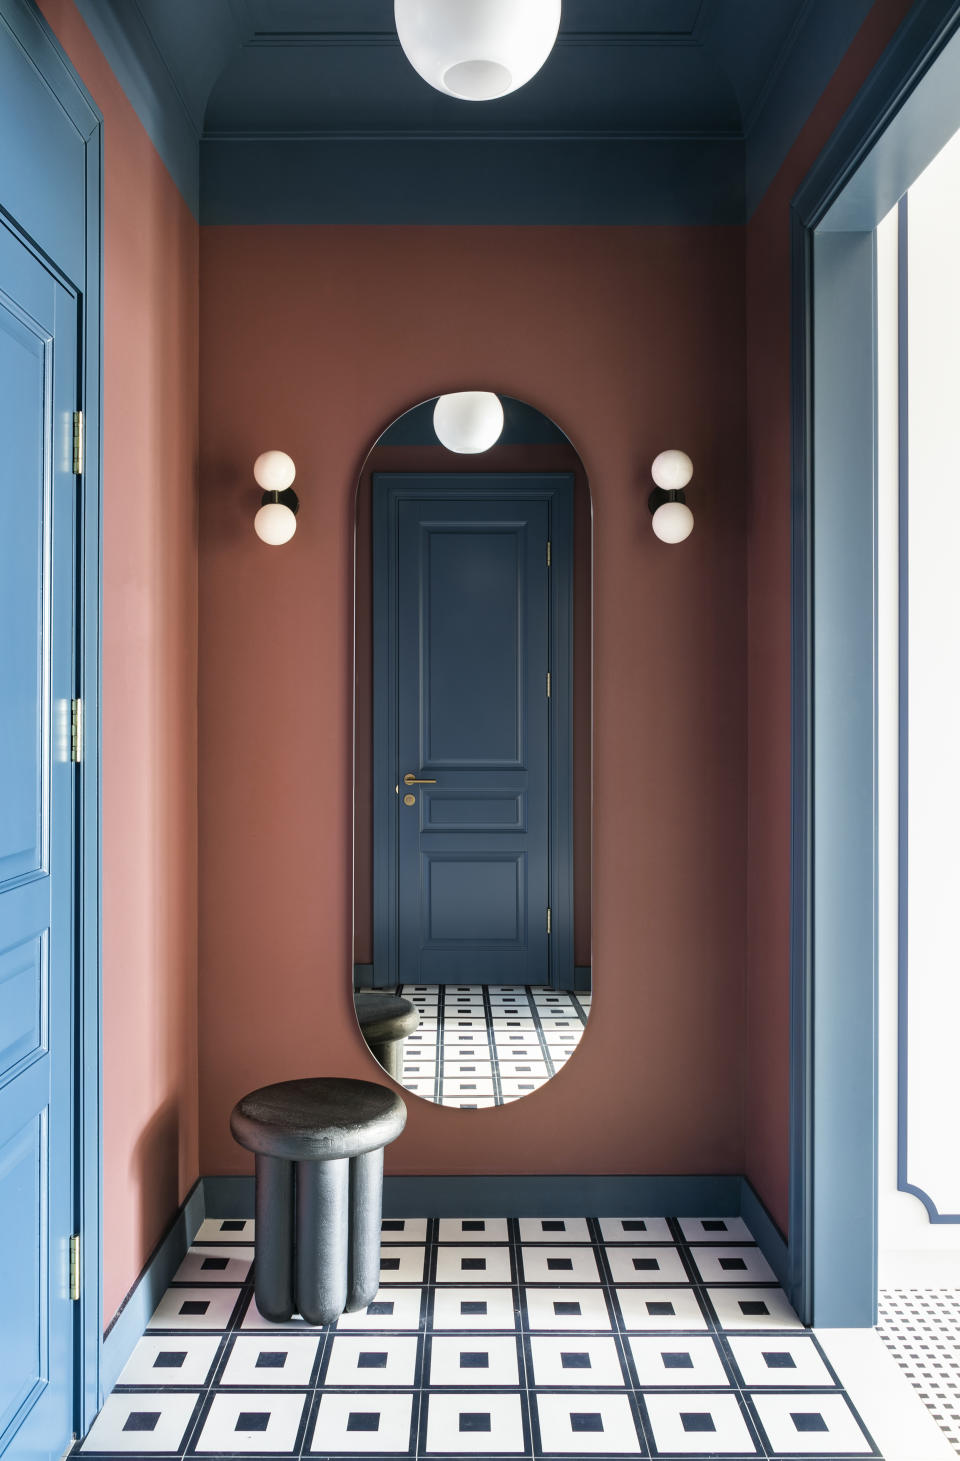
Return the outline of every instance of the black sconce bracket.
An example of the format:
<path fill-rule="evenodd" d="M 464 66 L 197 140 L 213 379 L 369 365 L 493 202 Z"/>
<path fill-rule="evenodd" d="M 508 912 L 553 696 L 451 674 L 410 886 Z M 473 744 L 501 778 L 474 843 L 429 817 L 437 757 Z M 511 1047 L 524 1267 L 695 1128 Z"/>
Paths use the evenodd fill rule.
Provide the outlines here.
<path fill-rule="evenodd" d="M 685 490 L 666 490 L 656 486 L 650 494 L 648 500 L 648 507 L 651 515 L 655 514 L 659 507 L 669 502 L 677 502 L 686 503 Z"/>
<path fill-rule="evenodd" d="M 261 500 L 261 507 L 273 503 L 278 503 L 287 507 L 296 515 L 299 509 L 299 499 L 292 487 L 281 491 L 264 491 Z"/>

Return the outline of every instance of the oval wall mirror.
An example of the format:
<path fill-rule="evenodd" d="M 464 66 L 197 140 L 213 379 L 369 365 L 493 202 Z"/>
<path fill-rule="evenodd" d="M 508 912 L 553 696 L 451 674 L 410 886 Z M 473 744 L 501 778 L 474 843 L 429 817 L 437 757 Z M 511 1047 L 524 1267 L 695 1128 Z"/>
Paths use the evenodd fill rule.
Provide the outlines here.
<path fill-rule="evenodd" d="M 356 657 L 354 997 L 361 1033 L 382 1067 L 410 1093 L 445 1106 L 472 1110 L 507 1104 L 544 1086 L 576 1052 L 591 1006 L 591 615 L 592 531 L 589 487 L 580 459 L 563 432 L 540 412 L 514 399 L 479 390 L 439 397 L 411 408 L 383 433 L 367 457 L 357 493 L 355 635 Z"/>

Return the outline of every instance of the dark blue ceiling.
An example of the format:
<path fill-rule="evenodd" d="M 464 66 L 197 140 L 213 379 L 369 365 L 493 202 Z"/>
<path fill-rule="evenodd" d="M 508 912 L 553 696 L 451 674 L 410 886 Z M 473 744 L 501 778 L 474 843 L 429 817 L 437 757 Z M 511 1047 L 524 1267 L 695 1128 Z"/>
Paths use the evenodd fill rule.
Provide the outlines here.
<path fill-rule="evenodd" d="M 762 187 L 869 9 L 871 0 L 564 0 L 560 37 L 541 73 L 516 93 L 493 103 L 463 103 L 429 88 L 408 65 L 395 35 L 392 0 L 79 0 L 81 9 L 187 197 L 205 222 L 738 222 Z M 751 142 L 761 165 L 751 183 Z M 777 137 L 762 135 L 769 114 Z"/>

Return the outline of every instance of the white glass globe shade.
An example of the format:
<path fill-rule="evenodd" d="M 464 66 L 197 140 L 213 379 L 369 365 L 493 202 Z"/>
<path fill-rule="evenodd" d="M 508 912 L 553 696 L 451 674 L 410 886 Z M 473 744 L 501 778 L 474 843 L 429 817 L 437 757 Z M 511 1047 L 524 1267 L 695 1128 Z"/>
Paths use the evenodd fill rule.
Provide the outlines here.
<path fill-rule="evenodd" d="M 292 538 L 296 530 L 296 517 L 292 510 L 285 503 L 271 502 L 260 507 L 254 519 L 254 527 L 257 534 L 262 541 L 270 545 L 282 545 Z"/>
<path fill-rule="evenodd" d="M 666 450 L 657 456 L 651 466 L 651 475 L 656 485 L 666 491 L 681 491 L 688 485 L 693 475 L 693 463 L 687 454 L 679 450 Z"/>
<path fill-rule="evenodd" d="M 293 483 L 296 473 L 295 465 L 290 455 L 278 450 L 270 450 L 259 455 L 255 461 L 253 471 L 256 482 L 263 490 L 281 492 L 287 490 Z"/>
<path fill-rule="evenodd" d="M 395 0 L 395 21 L 400 44 L 412 66 L 429 85 L 459 99 L 471 101 L 493 100 L 514 91 L 530 80 L 547 60 L 556 40 L 561 16 L 561 0 Z"/>
<path fill-rule="evenodd" d="M 433 415 L 434 428 L 440 441 L 447 449 L 460 454 L 475 454 L 487 451 L 500 439 L 504 425 L 504 414 L 501 401 L 495 393 L 480 391 L 468 391 L 443 395 L 438 398 Z"/>
<path fill-rule="evenodd" d="M 652 524 L 654 532 L 659 539 L 666 543 L 675 544 L 683 541 L 691 534 L 694 524 L 694 518 L 691 510 L 686 504 L 678 501 L 670 501 L 661 505 L 653 515 Z"/>

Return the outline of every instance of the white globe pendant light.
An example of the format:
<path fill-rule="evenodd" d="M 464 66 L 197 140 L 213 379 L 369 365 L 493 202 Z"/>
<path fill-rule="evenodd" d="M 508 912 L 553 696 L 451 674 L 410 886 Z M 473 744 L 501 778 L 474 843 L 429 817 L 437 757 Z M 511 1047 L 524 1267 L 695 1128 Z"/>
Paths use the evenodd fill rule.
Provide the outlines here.
<path fill-rule="evenodd" d="M 678 501 L 668 501 L 659 506 L 653 514 L 652 525 L 655 535 L 662 541 L 669 544 L 674 544 L 684 541 L 693 530 L 694 522 L 692 511 L 685 503 Z"/>
<path fill-rule="evenodd" d="M 488 101 L 507 95 L 527 83 L 545 63 L 557 38 L 561 12 L 561 0 L 395 0 L 395 21 L 400 44 L 412 66 L 426 82 L 438 90 L 464 101 Z"/>
<path fill-rule="evenodd" d="M 489 450 L 500 438 L 504 425 L 504 414 L 501 402 L 496 394 L 484 391 L 466 391 L 443 395 L 438 398 L 433 413 L 434 428 L 441 444 L 451 451 L 461 454 L 478 454 Z"/>

